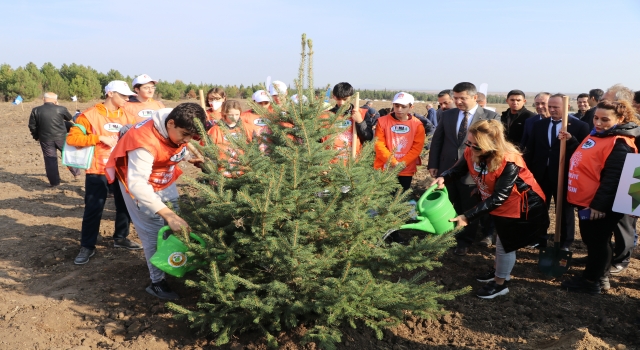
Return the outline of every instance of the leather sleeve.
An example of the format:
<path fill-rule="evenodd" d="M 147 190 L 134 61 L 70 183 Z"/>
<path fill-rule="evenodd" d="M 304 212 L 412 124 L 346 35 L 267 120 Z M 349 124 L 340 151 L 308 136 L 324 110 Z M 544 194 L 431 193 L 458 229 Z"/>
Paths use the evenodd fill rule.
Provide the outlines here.
<path fill-rule="evenodd" d="M 606 160 L 600 175 L 600 184 L 592 201 L 589 207 L 602 212 L 610 212 L 612 208 L 626 157 L 627 153 L 633 153 L 633 151 L 624 140 L 618 139 Z"/>
<path fill-rule="evenodd" d="M 34 140 L 38 141 L 39 137 L 38 123 L 37 120 L 36 113 L 36 109 L 34 108 L 31 113 L 30 116 L 28 126 L 31 134 Z"/>
<path fill-rule="evenodd" d="M 469 222 L 484 214 L 488 213 L 502 205 L 509 197 L 516 182 L 520 169 L 515 163 L 507 162 L 502 173 L 496 182 L 493 193 L 486 199 L 482 201 L 477 205 L 464 213 Z"/>

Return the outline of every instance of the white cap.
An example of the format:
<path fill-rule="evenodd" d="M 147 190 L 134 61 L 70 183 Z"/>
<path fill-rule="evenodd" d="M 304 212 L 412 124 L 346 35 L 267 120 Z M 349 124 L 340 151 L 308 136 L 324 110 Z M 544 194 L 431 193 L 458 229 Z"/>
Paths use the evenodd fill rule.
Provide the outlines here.
<path fill-rule="evenodd" d="M 294 103 L 294 104 L 298 104 L 299 103 L 298 94 L 296 94 L 292 96 L 291 99 Z M 303 94 L 302 99 L 303 103 L 307 103 L 308 102 L 308 98 L 304 95 Z"/>
<path fill-rule="evenodd" d="M 394 104 L 409 105 L 413 105 L 414 103 L 414 98 L 411 94 L 404 92 L 398 92 L 394 97 L 393 102 Z"/>
<path fill-rule="evenodd" d="M 287 85 L 284 83 L 280 81 L 273 81 L 271 85 L 269 87 L 269 92 L 272 96 L 280 94 L 278 93 L 278 89 L 282 94 L 286 95 L 287 91 Z"/>
<path fill-rule="evenodd" d="M 149 75 L 145 74 L 142 74 L 134 79 L 132 83 L 132 87 L 133 85 L 134 87 L 139 84 L 142 85 L 151 82 L 157 83 L 159 81 L 152 79 Z"/>
<path fill-rule="evenodd" d="M 257 91 L 253 93 L 252 97 L 253 101 L 257 103 L 264 102 L 270 102 L 270 98 L 266 91 L 264 90 L 257 90 Z"/>
<path fill-rule="evenodd" d="M 125 81 L 114 80 L 114 81 L 109 82 L 105 87 L 105 94 L 112 91 L 117 92 L 123 95 L 130 96 L 138 96 L 132 91 L 131 91 L 128 85 Z"/>

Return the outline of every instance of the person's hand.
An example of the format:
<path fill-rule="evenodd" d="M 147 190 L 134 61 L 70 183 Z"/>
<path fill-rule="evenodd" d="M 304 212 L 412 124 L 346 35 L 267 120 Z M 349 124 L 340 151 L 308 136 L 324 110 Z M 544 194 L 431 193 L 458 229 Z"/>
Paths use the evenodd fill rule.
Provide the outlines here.
<path fill-rule="evenodd" d="M 435 178 L 437 177 L 438 169 L 433 168 L 429 168 L 431 169 L 428 169 L 429 173 L 430 173 L 431 177 Z"/>
<path fill-rule="evenodd" d="M 453 222 L 457 222 L 457 224 L 456 228 L 468 226 L 468 221 L 466 217 L 464 215 L 460 215 L 448 221 Z"/>
<path fill-rule="evenodd" d="M 352 110 L 352 115 L 351 113 L 352 118 L 355 123 L 359 123 L 363 122 L 364 118 L 361 113 L 359 108 L 356 106 L 354 106 Z"/>
<path fill-rule="evenodd" d="M 572 138 L 572 135 L 569 133 L 565 131 L 559 131 L 557 139 L 558 138 L 560 140 L 568 140 Z"/>
<path fill-rule="evenodd" d="M 432 183 L 428 186 L 429 188 L 436 184 L 438 185 L 437 189 L 442 189 L 445 187 L 444 184 L 445 181 L 443 177 L 439 177 L 432 181 Z"/>
<path fill-rule="evenodd" d="M 189 233 L 190 229 L 188 223 L 180 217 L 169 208 L 166 207 L 156 213 L 161 216 L 167 223 L 173 232 L 180 233 L 184 230 Z"/>
<path fill-rule="evenodd" d="M 603 212 L 601 212 L 592 208 L 586 208 L 591 210 L 590 220 L 596 220 L 605 218 L 606 214 Z"/>
<path fill-rule="evenodd" d="M 100 142 L 112 148 L 116 146 L 117 142 L 117 140 L 108 136 L 100 136 L 99 139 Z"/>
<path fill-rule="evenodd" d="M 188 160 L 188 162 L 199 168 L 201 168 L 204 162 L 204 159 L 198 158 L 192 158 Z"/>

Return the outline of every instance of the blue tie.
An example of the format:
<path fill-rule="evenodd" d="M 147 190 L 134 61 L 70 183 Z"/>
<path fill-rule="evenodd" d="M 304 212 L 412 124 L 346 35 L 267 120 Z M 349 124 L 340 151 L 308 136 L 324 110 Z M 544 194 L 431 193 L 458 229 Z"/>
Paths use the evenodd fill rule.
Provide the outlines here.
<path fill-rule="evenodd" d="M 560 120 L 551 120 L 552 124 L 551 133 L 551 146 L 553 147 L 554 144 L 558 141 L 557 134 L 556 129 L 557 131 L 557 125 L 562 121 Z"/>

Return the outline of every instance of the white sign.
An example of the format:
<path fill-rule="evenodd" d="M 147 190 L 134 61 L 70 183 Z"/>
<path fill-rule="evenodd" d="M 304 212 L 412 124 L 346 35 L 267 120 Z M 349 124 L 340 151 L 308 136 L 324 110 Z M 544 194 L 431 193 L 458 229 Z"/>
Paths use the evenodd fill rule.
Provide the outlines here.
<path fill-rule="evenodd" d="M 621 175 L 612 210 L 616 212 L 638 216 L 640 216 L 640 154 L 635 154 L 631 153 L 627 155 Z"/>

